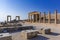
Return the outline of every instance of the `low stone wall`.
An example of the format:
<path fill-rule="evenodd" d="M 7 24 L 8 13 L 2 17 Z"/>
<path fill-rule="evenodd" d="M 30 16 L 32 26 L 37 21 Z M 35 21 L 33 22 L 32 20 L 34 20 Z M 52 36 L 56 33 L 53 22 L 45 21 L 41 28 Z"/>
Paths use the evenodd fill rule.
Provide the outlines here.
<path fill-rule="evenodd" d="M 10 36 L 6 37 L 4 37 L 0 38 L 0 40 L 12 40 L 12 37 Z"/>

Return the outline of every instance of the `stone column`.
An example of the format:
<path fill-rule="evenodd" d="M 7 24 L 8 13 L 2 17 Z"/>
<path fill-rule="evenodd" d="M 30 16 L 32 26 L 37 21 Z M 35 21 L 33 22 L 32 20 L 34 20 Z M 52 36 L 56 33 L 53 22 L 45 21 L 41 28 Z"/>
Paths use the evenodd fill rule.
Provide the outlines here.
<path fill-rule="evenodd" d="M 43 23 L 45 23 L 45 18 L 46 16 L 44 11 L 43 17 L 44 15 L 43 19 Z"/>
<path fill-rule="evenodd" d="M 30 14 L 28 14 L 28 22 L 30 22 Z"/>
<path fill-rule="evenodd" d="M 30 20 L 32 24 L 32 13 L 31 15 L 31 20 Z"/>
<path fill-rule="evenodd" d="M 41 22 L 41 11 L 39 14 L 39 22 Z"/>
<path fill-rule="evenodd" d="M 33 21 L 34 23 L 34 19 L 35 17 L 34 18 L 35 13 L 33 16 Z"/>
<path fill-rule="evenodd" d="M 55 10 L 55 24 L 57 24 L 57 10 Z"/>
<path fill-rule="evenodd" d="M 36 23 L 37 21 L 37 13 L 36 15 Z"/>
<path fill-rule="evenodd" d="M 30 15 L 32 16 L 31 19 L 32 17 L 32 22 L 34 22 L 34 16 L 33 18 L 34 14 Z"/>
<path fill-rule="evenodd" d="M 37 18 L 35 13 L 35 22 L 37 22 Z"/>
<path fill-rule="evenodd" d="M 29 15 L 30 17 L 29 21 L 31 22 L 31 15 Z"/>
<path fill-rule="evenodd" d="M 31 15 L 32 17 L 32 23 L 33 21 L 33 15 Z"/>
<path fill-rule="evenodd" d="M 50 16 L 51 18 L 50 14 L 51 14 L 49 10 L 48 15 L 48 23 L 50 23 L 50 18 L 51 20 Z"/>

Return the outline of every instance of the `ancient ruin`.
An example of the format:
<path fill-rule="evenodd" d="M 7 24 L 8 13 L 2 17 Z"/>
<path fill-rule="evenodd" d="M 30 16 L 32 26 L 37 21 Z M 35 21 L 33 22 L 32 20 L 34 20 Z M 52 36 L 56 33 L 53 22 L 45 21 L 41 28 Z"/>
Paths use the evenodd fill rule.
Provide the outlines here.
<path fill-rule="evenodd" d="M 18 20 L 20 20 L 20 16 L 16 16 L 16 20 L 20 21 Z"/>
<path fill-rule="evenodd" d="M 44 12 L 43 13 L 41 12 L 33 11 L 35 12 L 30 12 L 28 15 L 28 21 L 32 23 L 36 23 L 34 22 L 41 23 L 56 23 L 54 24 L 60 23 L 60 19 L 59 16 L 60 14 L 56 14 L 58 13 L 56 9 L 55 11 L 52 15 L 50 11 L 48 11 L 48 14 Z M 58 20 L 58 21 L 57 22 L 57 20 Z"/>
<path fill-rule="evenodd" d="M 11 21 L 11 16 L 9 14 L 7 17 L 7 22 Z"/>
<path fill-rule="evenodd" d="M 53 27 L 57 27 L 57 26 L 60 26 L 60 25 L 56 25 L 57 24 L 60 23 L 60 18 L 59 17 L 60 17 L 60 14 L 58 14 L 57 10 L 55 10 L 55 12 L 52 15 L 51 12 L 49 10 L 48 13 L 44 12 L 43 13 L 42 12 L 38 12 L 38 11 L 31 12 L 28 14 L 28 23 L 27 20 L 26 21 L 25 20 L 22 20 L 20 19 L 20 16 L 15 16 L 15 18 L 12 20 L 12 18 L 11 15 L 9 15 L 7 16 L 7 21 L 6 22 L 3 22 L 1 28 L 0 28 L 0 33 L 9 33 L 9 36 L 6 37 L 5 35 L 3 38 L 2 35 L 0 35 L 1 38 L 0 38 L 2 40 L 6 39 L 6 40 L 19 40 L 20 39 L 20 40 L 28 40 L 33 38 L 35 38 L 42 35 L 48 35 L 48 34 L 52 34 L 52 32 L 55 32 L 53 31 L 54 29 Z M 10 36 L 10 34 L 12 35 Z M 46 24 L 46 23 L 48 23 Z M 52 23 L 54 23 L 52 24 Z M 52 28 L 51 28 L 52 27 Z M 52 28 L 53 28 L 53 29 Z M 48 36 L 47 36 L 48 37 Z M 50 37 L 51 37 L 51 36 Z M 38 39 L 38 38 L 37 38 Z"/>

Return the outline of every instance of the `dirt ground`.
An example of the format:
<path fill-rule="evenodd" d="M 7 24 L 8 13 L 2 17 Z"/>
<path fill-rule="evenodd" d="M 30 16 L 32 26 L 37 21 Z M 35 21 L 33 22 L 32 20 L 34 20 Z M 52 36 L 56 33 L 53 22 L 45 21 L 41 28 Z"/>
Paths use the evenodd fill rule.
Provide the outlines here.
<path fill-rule="evenodd" d="M 37 28 L 35 29 L 40 29 L 41 27 L 46 28 L 50 28 L 52 33 L 50 34 L 45 34 L 47 35 L 40 34 L 36 37 L 29 40 L 60 40 L 60 24 L 55 24 L 43 23 L 27 23 L 27 22 L 23 25 L 28 25 L 35 26 Z"/>

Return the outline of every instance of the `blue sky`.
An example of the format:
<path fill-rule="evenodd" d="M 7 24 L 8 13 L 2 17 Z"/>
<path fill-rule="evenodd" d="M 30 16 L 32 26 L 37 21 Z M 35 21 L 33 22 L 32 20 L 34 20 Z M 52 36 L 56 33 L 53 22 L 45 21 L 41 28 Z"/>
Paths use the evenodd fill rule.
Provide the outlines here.
<path fill-rule="evenodd" d="M 0 0 L 0 21 L 2 21 L 6 20 L 6 16 L 9 15 L 13 16 L 12 17 L 13 20 L 17 14 L 18 15 L 21 16 L 21 19 L 27 19 L 28 13 L 32 11 L 47 12 L 46 13 L 49 11 L 51 11 L 52 13 L 57 9 L 59 13 L 60 11 L 60 0 Z"/>

